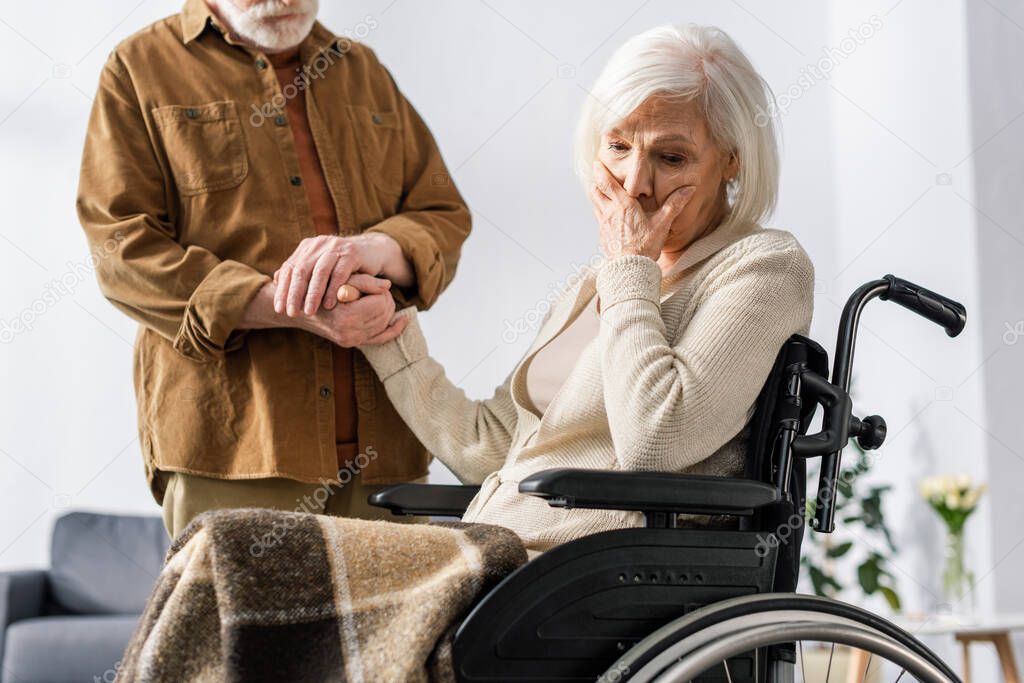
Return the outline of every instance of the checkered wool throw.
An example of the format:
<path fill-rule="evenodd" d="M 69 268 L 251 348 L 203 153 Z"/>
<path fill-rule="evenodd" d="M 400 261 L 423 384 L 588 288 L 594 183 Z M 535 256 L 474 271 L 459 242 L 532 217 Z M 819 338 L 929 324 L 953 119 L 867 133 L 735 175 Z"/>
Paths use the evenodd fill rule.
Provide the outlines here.
<path fill-rule="evenodd" d="M 253 509 L 217 510 L 199 516 L 171 546 L 167 561 L 118 670 L 117 682 L 280 681 L 453 681 L 450 648 L 455 628 L 477 598 L 527 559 L 521 540 L 505 527 L 457 523 L 402 524 Z"/>

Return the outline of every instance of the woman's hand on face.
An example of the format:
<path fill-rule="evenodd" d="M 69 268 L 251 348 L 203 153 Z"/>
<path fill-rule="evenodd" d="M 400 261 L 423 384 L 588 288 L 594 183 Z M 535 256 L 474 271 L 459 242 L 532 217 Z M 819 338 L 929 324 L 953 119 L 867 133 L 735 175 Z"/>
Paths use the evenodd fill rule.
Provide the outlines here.
<path fill-rule="evenodd" d="M 695 186 L 682 186 L 673 191 L 656 211 L 648 213 L 644 211 L 637 199 L 629 195 L 600 160 L 594 160 L 594 179 L 589 193 L 600 228 L 600 243 L 602 252 L 608 260 L 625 255 L 643 255 L 657 261 L 672 225 L 696 190 Z"/>

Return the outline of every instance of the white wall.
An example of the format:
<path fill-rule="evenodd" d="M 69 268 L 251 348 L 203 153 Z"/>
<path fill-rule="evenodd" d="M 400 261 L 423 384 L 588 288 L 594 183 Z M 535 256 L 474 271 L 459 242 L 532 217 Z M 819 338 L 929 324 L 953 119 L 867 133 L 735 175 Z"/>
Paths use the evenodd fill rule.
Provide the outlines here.
<path fill-rule="evenodd" d="M 1022 63 L 1024 56 L 1024 2 L 967 3 L 969 69 L 974 185 L 971 197 L 976 225 L 979 280 L 976 322 L 982 331 L 985 362 L 977 374 L 986 406 L 983 437 L 986 441 L 991 492 L 990 502 L 993 553 L 984 581 L 996 597 L 1000 610 L 1024 612 L 1024 589 L 1019 578 L 1024 574 L 1024 534 L 1020 522 L 1024 517 L 1024 499 L 1020 494 L 1024 471 L 1024 423 L 1021 419 L 1020 387 L 1024 385 L 1024 333 L 1024 286 L 1024 196 L 1020 191 L 1024 175 L 1020 152 L 1024 147 L 1024 82 L 1019 78 L 1005 78 L 1005 65 Z M 1018 653 L 1024 651 L 1024 638 L 1019 634 L 1015 641 Z"/>
<path fill-rule="evenodd" d="M 598 253 L 591 213 L 570 168 L 571 134 L 583 96 L 611 51 L 629 35 L 664 22 L 716 23 L 732 34 L 780 96 L 787 96 L 781 205 L 771 224 L 794 232 L 817 263 L 817 305 L 812 333 L 831 351 L 841 302 L 857 284 L 891 272 L 962 300 L 974 315 L 962 338 L 948 340 L 941 330 L 892 305 L 876 303 L 865 313 L 855 369 L 857 412 L 879 412 L 889 420 L 891 438 L 875 475 L 897 482 L 891 513 L 904 553 L 897 560 L 910 606 L 926 608 L 938 585 L 934 559 L 939 528 L 917 499 L 913 484 L 925 472 L 963 468 L 985 479 L 994 438 L 987 435 L 986 403 L 1004 403 L 1002 422 L 1013 427 L 1014 385 L 998 383 L 1006 370 L 983 362 L 999 342 L 998 318 L 1021 319 L 1021 282 L 995 278 L 1020 257 L 1020 244 L 994 231 L 980 244 L 973 172 L 986 156 L 969 152 L 1016 113 L 1011 102 L 982 122 L 970 101 L 971 79 L 988 70 L 990 91 L 1012 72 L 1005 61 L 970 68 L 968 38 L 984 41 L 983 19 L 1011 35 L 1015 28 L 974 7 L 971 34 L 967 32 L 965 0 L 844 3 L 681 2 L 674 0 L 515 2 L 508 0 L 355 0 L 323 4 L 322 21 L 334 30 L 366 37 L 431 126 L 474 213 L 475 226 L 453 286 L 424 320 L 432 351 L 471 395 L 489 395 L 523 353 L 531 335 L 508 338 L 506 323 L 526 320 L 575 265 Z M 90 276 L 77 266 L 88 255 L 73 207 L 79 153 L 98 70 L 115 42 L 160 16 L 178 11 L 178 2 L 125 0 L 108 3 L 20 3 L 0 8 L 0 56 L 8 66 L 0 76 L 0 201 L 6 210 L 0 243 L 5 291 L 0 322 L 23 315 L 53 279 L 67 277 L 72 291 L 39 309 L 32 330 L 0 345 L 5 380 L 0 435 L 0 568 L 45 562 L 48 524 L 63 507 L 156 512 L 142 478 L 130 376 L 134 324 L 103 300 Z M 1008 547 L 1003 535 L 994 536 L 987 506 L 974 519 L 971 539 L 981 576 Z M 851 49 L 842 39 L 864 23 L 874 30 Z M 808 66 L 831 54 L 830 76 L 809 76 Z M 981 294 L 1002 306 L 982 328 Z M 996 354 L 1001 363 L 1020 369 L 1019 347 Z M 1007 207 L 999 222 L 1019 231 L 1019 214 Z M 1020 163 L 1007 152 L 1000 163 L 1019 180 Z M 984 602 L 991 605 L 994 582 L 982 580 Z M 987 150 L 1008 150 L 997 140 Z"/>
<path fill-rule="evenodd" d="M 864 281 L 890 272 L 961 301 L 968 309 L 968 326 L 957 339 L 949 339 L 940 328 L 892 304 L 874 303 L 863 315 L 855 365 L 855 403 L 860 411 L 881 414 L 889 421 L 889 436 L 874 466 L 871 480 L 892 482 L 888 511 L 901 555 L 892 562 L 906 610 L 926 611 L 941 602 L 942 532 L 936 516 L 921 503 L 916 482 L 931 472 L 967 472 L 977 480 L 988 480 L 984 373 L 979 371 L 995 338 L 981 320 L 981 269 L 977 249 L 979 229 L 972 211 L 974 165 L 964 6 L 958 2 L 927 3 L 908 0 L 897 5 L 891 2 L 832 3 L 830 44 L 835 45 L 867 16 L 875 15 L 878 28 L 836 71 L 831 81 L 833 138 L 837 162 L 836 269 L 823 287 L 829 291 L 818 304 L 839 311 L 843 294 Z M 991 509 L 987 500 L 968 525 L 971 564 L 979 577 L 987 576 L 992 560 Z M 992 609 L 995 583 L 984 577 L 978 586 L 980 608 Z M 990 680 L 991 654 L 978 648 L 976 669 L 982 680 Z M 954 661 L 960 658 L 946 637 L 928 640 Z M 857 538 L 859 548 L 873 544 Z"/>

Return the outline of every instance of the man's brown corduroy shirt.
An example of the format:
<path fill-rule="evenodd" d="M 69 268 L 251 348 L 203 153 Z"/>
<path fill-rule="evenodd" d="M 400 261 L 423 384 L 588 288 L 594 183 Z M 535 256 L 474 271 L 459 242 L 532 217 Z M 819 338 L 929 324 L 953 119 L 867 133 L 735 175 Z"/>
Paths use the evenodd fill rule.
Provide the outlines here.
<path fill-rule="evenodd" d="M 140 440 L 150 483 L 158 500 L 163 497 L 155 469 L 234 479 L 282 477 L 313 483 L 338 476 L 331 342 L 296 328 L 236 330 L 250 301 L 303 238 L 316 235 L 285 108 L 288 97 L 305 97 L 309 122 L 343 235 L 377 231 L 395 238 L 416 270 L 416 289 L 395 292 L 400 305 L 430 306 L 452 279 L 462 245 L 470 231 L 469 211 L 451 180 L 429 130 L 369 48 L 334 35 L 317 22 L 299 50 L 303 68 L 293 87 L 282 88 L 266 55 L 235 42 L 222 31 L 203 0 L 188 0 L 182 12 L 152 25 L 119 44 L 102 70 L 85 143 L 77 207 L 82 225 L 97 257 L 96 272 L 104 296 L 140 323 L 134 365 Z M 425 475 L 430 457 L 393 409 L 381 384 L 361 353 L 354 353 L 359 452 L 372 454 L 361 475 L 366 484 L 404 481 Z"/>

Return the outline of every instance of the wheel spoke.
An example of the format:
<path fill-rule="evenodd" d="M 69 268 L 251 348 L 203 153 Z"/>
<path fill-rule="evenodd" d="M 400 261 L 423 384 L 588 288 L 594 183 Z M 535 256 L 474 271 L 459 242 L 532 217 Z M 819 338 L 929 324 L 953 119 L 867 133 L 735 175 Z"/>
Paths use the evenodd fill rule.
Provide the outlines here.
<path fill-rule="evenodd" d="M 871 665 L 874 654 L 869 652 L 869 657 L 863 673 L 861 683 L 865 683 L 867 680 L 867 675 Z"/>
<path fill-rule="evenodd" d="M 803 640 L 797 640 L 796 645 L 799 662 L 801 678 L 801 683 L 814 683 L 808 679 L 806 667 L 806 661 L 803 646 Z M 860 681 L 860 683 L 867 683 L 871 667 L 874 662 L 875 653 L 871 652 L 867 652 L 868 658 L 865 664 Z M 834 659 L 836 644 L 832 642 L 826 669 L 826 678 L 824 683 L 829 683 L 831 679 L 831 672 Z M 727 664 L 724 660 L 722 663 L 725 669 L 727 681 L 732 683 L 731 675 Z M 900 683 L 908 669 L 902 668 L 894 683 Z M 880 666 L 875 668 L 880 670 Z"/>
<path fill-rule="evenodd" d="M 723 660 L 722 664 L 725 671 L 726 677 L 728 683 L 733 683 L 733 681 L 729 669 L 727 660 Z"/>

